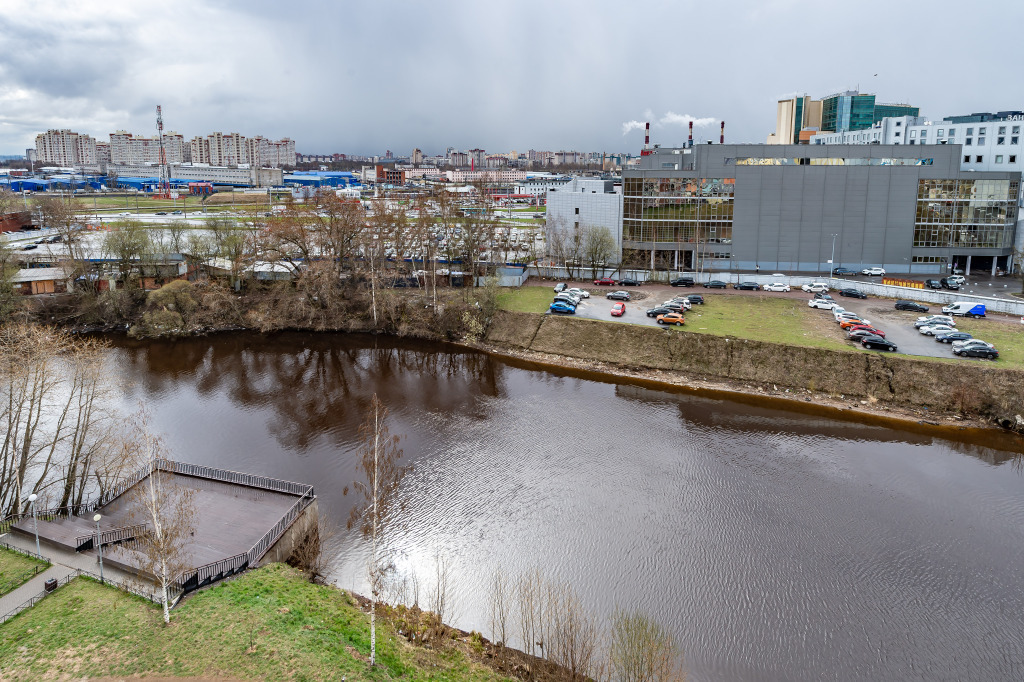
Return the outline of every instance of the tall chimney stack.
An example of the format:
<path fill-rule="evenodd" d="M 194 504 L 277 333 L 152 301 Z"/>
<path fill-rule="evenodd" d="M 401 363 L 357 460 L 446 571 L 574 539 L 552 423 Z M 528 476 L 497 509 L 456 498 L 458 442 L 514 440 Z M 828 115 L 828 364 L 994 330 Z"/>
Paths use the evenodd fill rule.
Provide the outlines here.
<path fill-rule="evenodd" d="M 693 123 L 692 119 L 689 123 L 689 128 L 688 147 L 693 147 Z"/>
<path fill-rule="evenodd" d="M 724 144 L 724 134 L 725 122 L 723 121 L 722 120 L 721 125 L 720 144 Z"/>
<path fill-rule="evenodd" d="M 649 122 L 645 122 L 645 138 L 644 149 L 650 149 L 649 133 L 649 129 L 650 125 Z"/>

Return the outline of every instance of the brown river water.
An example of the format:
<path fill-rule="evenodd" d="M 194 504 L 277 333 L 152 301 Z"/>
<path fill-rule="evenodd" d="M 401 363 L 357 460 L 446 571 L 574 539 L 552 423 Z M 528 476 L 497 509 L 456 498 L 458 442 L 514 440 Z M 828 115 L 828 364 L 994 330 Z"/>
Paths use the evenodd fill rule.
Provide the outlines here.
<path fill-rule="evenodd" d="M 398 572 L 419 575 L 426 593 L 438 554 L 450 558 L 457 601 L 452 624 L 489 634 L 486 593 L 490 575 L 499 564 L 513 574 L 539 566 L 550 578 L 571 582 L 591 609 L 605 619 L 617 605 L 641 609 L 665 624 L 679 640 L 690 680 L 1024 680 L 1024 485 L 1018 437 L 855 421 L 851 415 L 794 411 L 778 402 L 741 401 L 576 372 L 537 368 L 446 345 L 360 336 L 287 333 L 270 336 L 243 334 L 170 342 L 115 342 L 110 367 L 131 383 L 123 396 L 126 409 L 145 401 L 176 459 L 312 483 L 325 511 L 344 525 L 351 500 L 340 493 L 355 477 L 356 431 L 374 391 L 391 410 L 391 432 L 403 435 L 404 461 L 413 467 L 403 486 L 402 530 L 393 538 Z M 366 592 L 364 542 L 344 533 L 332 549 L 340 556 L 335 578 L 341 586 Z"/>

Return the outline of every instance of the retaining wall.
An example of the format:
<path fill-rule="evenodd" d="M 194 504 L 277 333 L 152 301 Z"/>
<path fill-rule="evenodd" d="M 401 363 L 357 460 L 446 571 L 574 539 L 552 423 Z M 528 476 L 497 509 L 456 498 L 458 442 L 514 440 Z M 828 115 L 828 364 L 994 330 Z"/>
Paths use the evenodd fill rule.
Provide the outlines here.
<path fill-rule="evenodd" d="M 256 564 L 260 566 L 269 563 L 287 561 L 294 552 L 296 547 L 316 526 L 318 522 L 318 502 L 315 498 L 299 515 L 277 541 L 267 551 Z"/>

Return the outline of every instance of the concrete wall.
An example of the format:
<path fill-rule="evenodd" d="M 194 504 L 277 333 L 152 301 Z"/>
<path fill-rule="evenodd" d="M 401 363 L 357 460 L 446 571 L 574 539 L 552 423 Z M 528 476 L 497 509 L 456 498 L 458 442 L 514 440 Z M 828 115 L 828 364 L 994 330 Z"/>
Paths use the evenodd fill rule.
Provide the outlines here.
<path fill-rule="evenodd" d="M 278 540 L 264 555 L 256 564 L 261 565 L 276 562 L 285 562 L 291 556 L 299 542 L 315 528 L 318 522 L 318 502 L 315 498 L 312 503 L 301 513 Z"/>

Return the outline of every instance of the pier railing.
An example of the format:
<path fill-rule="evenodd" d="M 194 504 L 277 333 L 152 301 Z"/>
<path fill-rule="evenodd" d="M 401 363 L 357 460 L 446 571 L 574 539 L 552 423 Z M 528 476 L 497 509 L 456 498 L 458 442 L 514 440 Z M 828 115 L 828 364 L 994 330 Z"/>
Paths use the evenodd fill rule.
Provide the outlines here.
<path fill-rule="evenodd" d="M 143 523 L 102 531 L 100 534 L 100 546 L 118 543 L 133 539 L 146 532 L 148 525 L 147 523 Z M 96 533 L 76 537 L 76 551 L 87 551 L 95 547 Z"/>

